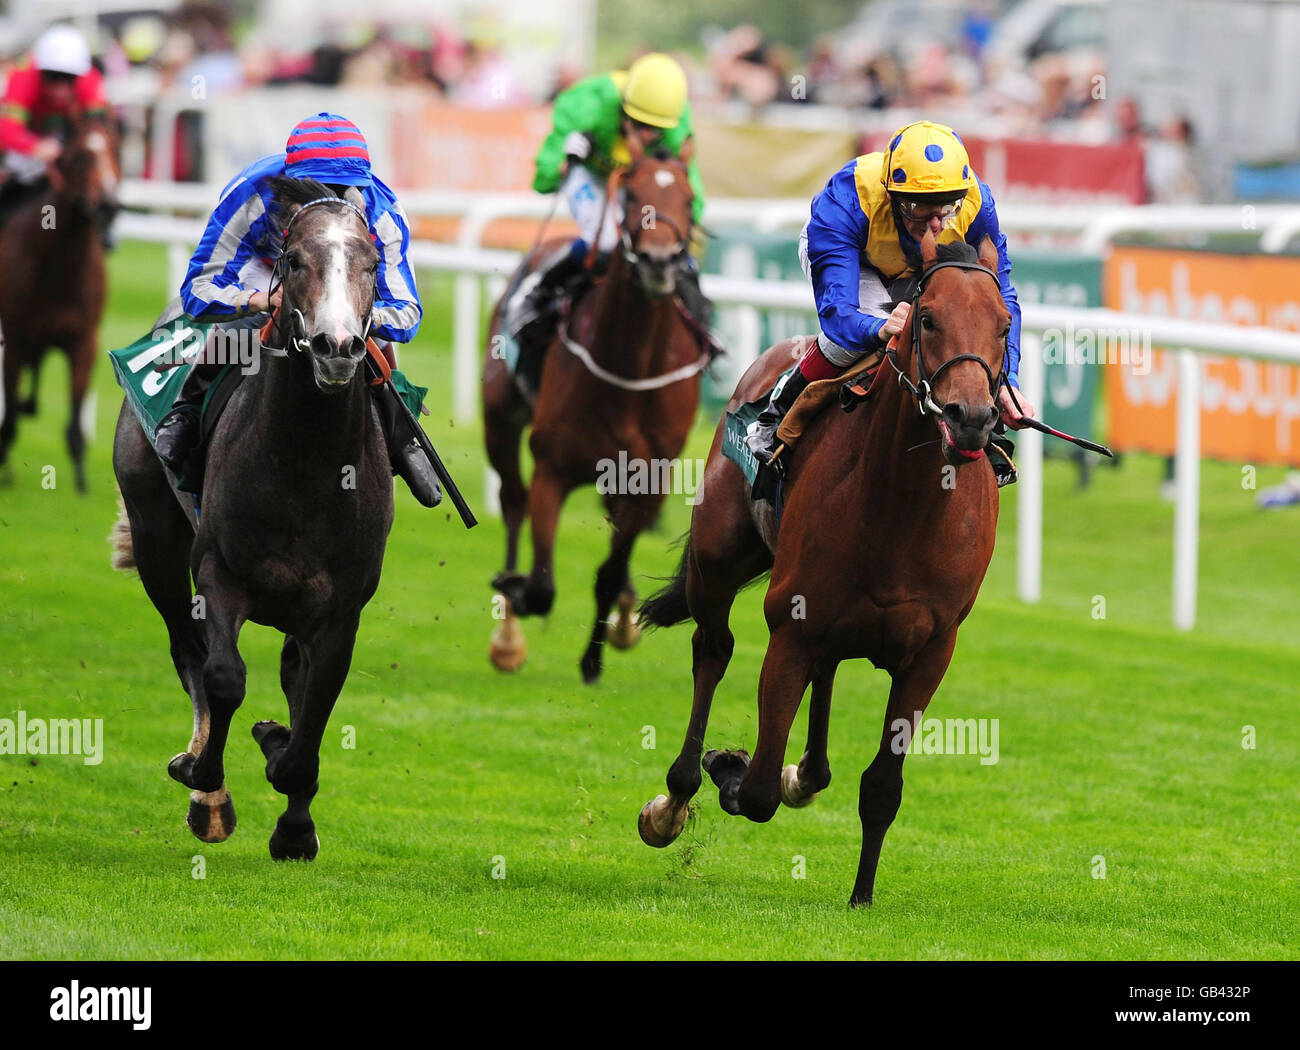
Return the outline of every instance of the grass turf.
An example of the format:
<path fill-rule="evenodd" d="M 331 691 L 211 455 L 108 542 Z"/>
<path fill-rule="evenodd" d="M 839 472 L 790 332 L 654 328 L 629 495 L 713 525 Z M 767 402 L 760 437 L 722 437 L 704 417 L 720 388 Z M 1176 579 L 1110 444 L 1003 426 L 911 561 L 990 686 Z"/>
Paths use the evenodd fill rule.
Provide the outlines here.
<path fill-rule="evenodd" d="M 841 668 L 831 728 L 832 785 L 808 810 L 783 810 L 766 826 L 724 816 L 706 779 L 697 816 L 669 850 L 642 846 L 634 828 L 639 807 L 662 788 L 690 709 L 689 627 L 649 634 L 632 653 L 609 652 L 601 684 L 584 688 L 577 673 L 606 529 L 593 491 L 569 500 L 558 541 L 559 598 L 548 622 L 528 621 L 529 662 L 518 676 L 498 676 L 486 662 L 492 576 L 504 547 L 496 519 L 467 534 L 447 509 L 423 514 L 402 488 L 382 586 L 364 615 L 352 672 L 326 736 L 315 816 L 323 850 L 314 864 L 273 864 L 265 846 L 280 807 L 248 729 L 259 718 L 285 718 L 275 633 L 250 625 L 241 638 L 250 690 L 232 729 L 226 769 L 240 827 L 226 844 L 200 844 L 183 826 L 187 794 L 164 770 L 189 737 L 189 705 L 170 666 L 162 624 L 135 578 L 110 571 L 105 537 L 115 515 L 110 433 L 120 397 L 106 360 L 97 367 L 99 413 L 89 460 L 92 493 L 78 498 L 62 446 L 64 367 L 48 361 L 40 417 L 23 420 L 8 487 L 0 488 L 0 718 L 104 718 L 104 761 L 0 755 L 0 956 L 7 958 L 520 958 L 1294 958 L 1299 940 L 1295 798 L 1300 742 L 1295 604 L 1300 565 L 1294 512 L 1259 513 L 1236 465 L 1206 463 L 1202 478 L 1200 624 L 1186 635 L 1169 627 L 1172 509 L 1157 496 L 1160 462 L 1131 456 L 1080 493 L 1067 463 L 1046 469 L 1044 602 L 1028 607 L 1014 599 L 1015 489 L 1005 490 L 999 551 L 929 716 L 999 719 L 1000 761 L 983 766 L 975 756 L 909 757 L 903 806 L 884 846 L 874 910 L 847 910 L 859 842 L 856 783 L 878 740 L 888 677 L 859 662 Z M 450 424 L 449 284 L 426 279 L 426 326 L 403 362 L 415 380 L 433 385 L 429 431 L 477 508 L 484 462 L 478 430 Z M 709 746 L 753 746 L 756 730 L 755 688 L 765 642 L 758 590 L 735 606 L 736 652 L 715 704 Z M 124 345 L 145 330 L 164 299 L 162 251 L 127 243 L 115 255 L 101 347 Z M 644 593 L 676 563 L 668 541 L 686 529 L 690 508 L 671 498 L 660 530 L 642 537 L 633 563 Z M 713 425 L 703 419 L 686 454 L 704 456 Z M 802 752 L 805 713 L 791 734 L 790 760 Z M 1242 748 L 1244 727 L 1253 725 L 1257 747 Z M 1261 487 L 1282 472 L 1260 469 Z"/>

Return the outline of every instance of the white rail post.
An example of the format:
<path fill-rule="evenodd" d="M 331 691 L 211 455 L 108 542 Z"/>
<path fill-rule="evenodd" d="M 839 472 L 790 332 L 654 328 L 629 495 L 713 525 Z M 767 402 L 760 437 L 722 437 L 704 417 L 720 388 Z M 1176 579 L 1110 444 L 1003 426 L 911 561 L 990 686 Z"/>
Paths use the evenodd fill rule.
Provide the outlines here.
<path fill-rule="evenodd" d="M 1174 540 L 1173 621 L 1177 629 L 1190 630 L 1195 626 L 1197 595 L 1199 509 L 1199 475 L 1201 448 L 1200 366 L 1197 355 L 1189 350 L 1179 350 L 1178 355 L 1178 378 L 1175 471 L 1176 494 Z"/>
<path fill-rule="evenodd" d="M 1020 600 L 1035 604 L 1041 597 L 1042 561 L 1042 503 L 1043 435 L 1036 430 L 1024 429 L 1016 433 L 1020 443 L 1016 457 L 1018 473 L 1017 542 L 1017 587 Z M 1044 377 L 1042 340 L 1037 332 L 1022 331 L 1019 377 L 1022 393 L 1043 417 Z"/>

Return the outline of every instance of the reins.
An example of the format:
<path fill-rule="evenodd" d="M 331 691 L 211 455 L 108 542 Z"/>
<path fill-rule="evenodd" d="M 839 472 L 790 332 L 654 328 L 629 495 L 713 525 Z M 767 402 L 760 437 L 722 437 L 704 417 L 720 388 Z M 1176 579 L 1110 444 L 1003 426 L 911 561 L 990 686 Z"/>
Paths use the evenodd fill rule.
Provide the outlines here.
<path fill-rule="evenodd" d="M 912 327 L 912 348 L 917 370 L 917 380 L 915 384 L 898 362 L 896 340 L 891 340 L 885 351 L 885 356 L 898 375 L 898 381 L 915 399 L 922 415 L 941 416 L 942 410 L 934 401 L 932 395 L 934 387 L 947 369 L 960 362 L 969 360 L 978 362 L 988 376 L 990 394 L 995 400 L 1000 386 L 1009 385 L 1005 367 L 1006 357 L 1004 348 L 1002 367 L 996 376 L 987 362 L 980 355 L 968 353 L 956 355 L 944 361 L 932 375 L 924 363 L 920 318 L 918 314 L 919 301 L 930 278 L 939 270 L 949 268 L 981 272 L 987 275 L 1000 285 L 997 275 L 983 264 L 959 261 L 944 261 L 936 264 L 922 274 L 910 301 L 909 321 Z"/>
<path fill-rule="evenodd" d="M 275 347 L 267 341 L 278 323 L 281 307 L 275 307 L 267 324 L 260 332 L 260 351 L 274 357 L 287 357 L 290 347 L 300 353 L 308 352 L 310 341 L 306 337 L 306 321 L 300 309 L 292 308 L 290 319 L 290 332 L 285 346 Z M 281 247 L 272 271 L 268 295 L 268 301 L 284 283 L 284 265 L 291 230 L 300 216 L 311 207 L 324 204 L 340 204 L 354 211 L 361 219 L 369 235 L 369 220 L 364 211 L 345 199 L 332 196 L 316 198 L 302 205 L 289 220 L 283 232 Z M 361 336 L 363 344 L 367 341 L 373 320 L 373 306 L 367 314 Z M 374 294 L 372 288 L 371 300 L 373 305 Z"/>

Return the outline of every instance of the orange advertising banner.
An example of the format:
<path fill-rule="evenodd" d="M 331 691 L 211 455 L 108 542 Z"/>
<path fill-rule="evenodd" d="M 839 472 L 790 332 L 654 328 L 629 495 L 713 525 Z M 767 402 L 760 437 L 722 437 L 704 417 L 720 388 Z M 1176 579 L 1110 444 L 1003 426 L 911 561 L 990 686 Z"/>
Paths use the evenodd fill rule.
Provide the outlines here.
<path fill-rule="evenodd" d="M 414 112 L 405 112 L 392 123 L 391 142 L 393 170 L 389 184 L 402 187 L 487 192 L 522 192 L 531 188 L 534 172 L 534 158 L 551 126 L 550 107 L 473 109 L 446 104 L 430 104 Z"/>
<path fill-rule="evenodd" d="M 1105 305 L 1120 311 L 1300 331 L 1300 259 L 1118 246 L 1105 263 Z M 1300 466 L 1300 367 L 1241 358 L 1197 355 L 1201 366 L 1202 452 L 1206 457 L 1235 462 Z M 1167 454 L 1174 453 L 1177 400 L 1177 363 L 1176 354 L 1157 348 L 1152 353 L 1127 355 L 1105 368 L 1109 424 L 1108 442 L 1117 448 Z"/>

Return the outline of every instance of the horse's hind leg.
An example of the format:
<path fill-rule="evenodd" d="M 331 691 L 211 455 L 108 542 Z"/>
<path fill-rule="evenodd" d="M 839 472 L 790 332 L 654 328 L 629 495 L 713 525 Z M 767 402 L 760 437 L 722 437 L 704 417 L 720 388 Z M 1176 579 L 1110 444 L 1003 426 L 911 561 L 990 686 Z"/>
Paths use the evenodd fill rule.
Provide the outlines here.
<path fill-rule="evenodd" d="M 641 496 L 613 496 L 606 502 L 613 527 L 610 554 L 598 569 L 595 584 L 596 615 L 589 643 L 580 662 L 580 668 L 584 682 L 591 683 L 598 679 L 602 670 L 602 650 L 609 628 L 608 619 L 615 600 L 631 593 L 631 602 L 635 602 L 635 594 L 632 590 L 629 569 L 630 557 L 637 535 L 655 518 L 662 497 Z"/>
<path fill-rule="evenodd" d="M 688 607 L 697 624 L 692 640 L 693 702 L 683 746 L 666 776 L 669 795 L 660 795 L 643 807 L 639 820 L 640 838 L 651 846 L 664 847 L 677 838 L 687 817 L 690 802 L 702 784 L 701 759 L 713 696 L 727 669 L 734 647 L 734 637 L 729 627 L 729 613 L 740 587 L 770 567 L 770 556 L 752 528 L 739 544 L 731 534 L 719 538 L 716 549 L 707 534 L 719 531 L 716 523 L 701 524 L 690 536 L 684 558 L 685 585 Z M 710 770 L 733 763 L 742 771 L 747 758 L 742 752 L 711 752 Z"/>
<path fill-rule="evenodd" d="M 193 731 L 185 754 L 196 760 L 208 738 L 211 718 L 203 686 L 202 670 L 207 653 L 201 620 L 195 618 L 189 579 L 189 553 L 194 534 L 172 493 L 156 457 L 126 406 L 119 421 L 114 450 L 114 463 L 130 527 L 131 555 L 144 587 L 167 627 L 173 664 L 193 706 Z M 222 842 L 234 832 L 237 820 L 229 792 L 223 782 L 212 791 L 192 790 L 186 822 L 196 837 L 207 842 Z"/>
<path fill-rule="evenodd" d="M 827 752 L 827 743 L 832 691 L 836 664 L 815 666 L 812 675 L 808 737 L 805 751 L 798 765 L 787 765 L 781 775 L 781 801 L 792 808 L 800 808 L 811 803 L 819 792 L 829 785 L 831 778 Z"/>
<path fill-rule="evenodd" d="M 290 703 L 292 726 L 288 729 L 273 722 L 258 722 L 252 730 L 267 759 L 266 777 L 276 790 L 289 796 L 289 804 L 269 842 L 273 859 L 314 859 L 320 846 L 308 808 L 318 789 L 319 752 L 327 722 L 348 674 L 359 621 L 359 613 L 348 620 L 327 625 L 308 643 L 296 639 L 292 650 L 287 642 L 282 657 L 282 684 L 292 677 Z"/>
<path fill-rule="evenodd" d="M 907 667 L 893 676 L 882 737 L 877 754 L 861 777 L 859 811 L 863 834 L 859 865 L 850 903 L 852 907 L 872 904 L 875 877 L 884 837 L 900 808 L 903 784 L 902 769 L 907 750 L 906 746 L 894 746 L 896 740 L 902 744 L 894 725 L 916 726 L 916 715 L 923 713 L 946 672 L 955 644 L 955 630 L 948 635 L 933 639 L 921 650 Z"/>

